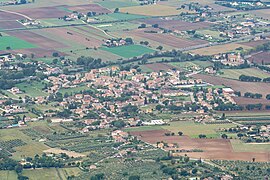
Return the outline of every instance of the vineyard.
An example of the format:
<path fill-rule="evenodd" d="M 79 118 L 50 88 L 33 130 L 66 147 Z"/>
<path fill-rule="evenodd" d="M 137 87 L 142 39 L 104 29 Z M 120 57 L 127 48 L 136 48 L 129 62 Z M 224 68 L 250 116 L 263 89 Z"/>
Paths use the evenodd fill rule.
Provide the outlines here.
<path fill-rule="evenodd" d="M 11 154 L 17 152 L 13 149 L 16 147 L 22 146 L 27 144 L 26 143 L 19 139 L 13 139 L 15 140 L 4 141 L 0 141 L 1 153 L 1 154 L 9 156 L 13 155 Z"/>

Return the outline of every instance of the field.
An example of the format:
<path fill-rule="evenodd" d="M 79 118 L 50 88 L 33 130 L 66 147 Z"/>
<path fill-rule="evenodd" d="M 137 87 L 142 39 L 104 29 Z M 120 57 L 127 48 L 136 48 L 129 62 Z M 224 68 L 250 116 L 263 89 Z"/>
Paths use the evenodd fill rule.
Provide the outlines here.
<path fill-rule="evenodd" d="M 236 91 L 240 91 L 243 94 L 247 92 L 256 93 L 262 94 L 264 98 L 268 93 L 269 95 L 270 84 L 268 83 L 263 83 L 257 82 L 259 83 L 251 82 L 243 82 L 235 80 L 225 78 L 214 76 L 208 75 L 198 74 L 193 76 L 193 77 L 198 78 L 213 85 L 223 85 L 231 88 Z"/>
<path fill-rule="evenodd" d="M 255 63 L 262 64 L 270 64 L 270 52 L 261 52 L 259 53 L 258 53 L 254 55 L 251 56 L 248 60 Z"/>
<path fill-rule="evenodd" d="M 219 45 L 212 47 L 208 47 L 194 50 L 190 51 L 190 52 L 194 54 L 205 55 L 212 55 L 224 53 L 228 52 L 233 51 L 238 48 L 241 47 L 245 49 L 251 49 L 251 47 L 235 43 L 231 43 L 229 44 Z"/>
<path fill-rule="evenodd" d="M 18 22 L 16 21 L 1 21 L 0 26 L 0 30 L 15 29 L 20 28 L 24 28 L 24 26 Z"/>
<path fill-rule="evenodd" d="M 141 29 L 143 30 L 135 30 L 130 33 L 132 35 L 140 37 L 143 39 L 147 40 L 148 39 L 152 41 L 154 41 L 160 44 L 161 45 L 165 45 L 173 47 L 178 49 L 187 47 L 194 46 L 202 44 L 207 43 L 206 41 L 202 40 L 190 40 L 175 36 L 176 35 L 169 34 L 153 33 L 149 33 L 145 32 L 145 29 Z"/>
<path fill-rule="evenodd" d="M 175 19 L 156 18 L 155 18 L 149 18 L 151 19 L 146 19 L 141 21 L 145 23 L 151 25 L 158 24 L 159 26 L 160 27 L 174 31 L 179 31 L 196 30 L 206 28 L 212 25 L 211 24 L 211 23 L 206 22 L 202 22 L 192 23 L 181 20 Z"/>
<path fill-rule="evenodd" d="M 1 180 L 16 180 L 17 179 L 17 175 L 15 171 L 2 171 L 1 169 L 0 174 Z"/>
<path fill-rule="evenodd" d="M 12 36 L 3 36 L 1 37 L 0 38 L 0 50 L 6 50 L 8 46 L 9 47 L 12 49 L 16 50 L 17 49 L 22 49 L 33 48 L 38 47 L 33 44 L 29 42 L 23 40 Z"/>
<path fill-rule="evenodd" d="M 49 168 L 51 169 L 41 169 L 29 170 L 25 170 L 23 171 L 23 175 L 28 176 L 30 180 L 34 180 L 38 178 L 40 180 L 44 180 L 51 179 L 58 180 L 67 179 L 69 175 L 70 176 L 74 175 L 74 176 L 78 175 L 81 171 L 77 168 L 57 168 L 59 169 L 53 168 Z"/>
<path fill-rule="evenodd" d="M 183 68 L 194 67 L 194 66 L 204 68 L 214 65 L 211 62 L 207 61 L 192 61 L 190 62 L 175 62 L 169 63 L 169 64 L 178 68 L 182 68 L 183 70 Z"/>
<path fill-rule="evenodd" d="M 144 65 L 145 67 L 153 71 L 159 72 L 160 71 L 169 71 L 167 70 L 175 68 L 174 66 L 164 63 L 154 63 L 152 64 L 148 64 Z"/>
<path fill-rule="evenodd" d="M 226 78 L 234 79 L 238 80 L 240 75 L 253 76 L 258 77 L 263 79 L 264 78 L 270 77 L 270 74 L 255 68 L 249 68 L 245 69 L 225 69 L 221 70 L 222 74 L 219 76 Z"/>
<path fill-rule="evenodd" d="M 96 3 L 100 4 L 100 5 L 109 9 L 121 8 L 124 7 L 137 6 L 140 4 L 136 1 L 132 0 L 112 0 L 108 1 L 100 0 L 95 0 Z"/>
<path fill-rule="evenodd" d="M 147 18 L 147 16 L 133 14 L 117 13 L 113 13 L 111 14 L 107 14 L 94 17 L 94 20 L 99 22 L 103 22 L 118 21 L 124 21 L 140 19 Z"/>
<path fill-rule="evenodd" d="M 164 5 L 160 5 L 156 4 L 157 5 L 152 5 L 136 6 L 130 7 L 120 8 L 120 10 L 122 13 L 126 13 L 142 15 L 149 16 L 164 16 L 177 15 L 181 13 L 182 12 L 189 12 L 188 10 L 184 10 L 182 9 L 178 10 L 174 7 L 172 7 Z"/>
<path fill-rule="evenodd" d="M 102 47 L 101 50 L 107 51 L 109 52 L 125 58 L 131 58 L 136 56 L 140 56 L 147 53 L 152 53 L 155 51 L 153 50 L 143 46 L 137 45 L 130 45 L 128 46 L 122 46 L 110 48 L 106 47 Z"/>
<path fill-rule="evenodd" d="M 179 135 L 171 136 L 165 136 L 164 134 L 169 131 L 165 130 L 151 130 L 147 131 L 131 131 L 130 134 L 136 136 L 140 139 L 149 143 L 156 145 L 157 142 L 174 143 L 178 144 L 178 148 L 164 148 L 170 150 L 199 150 L 203 152 L 183 152 L 173 153 L 174 156 L 182 156 L 186 154 L 192 158 L 201 159 L 199 158 L 206 159 L 230 160 L 235 160 L 252 161 L 253 156 L 259 162 L 266 162 L 270 160 L 268 156 L 268 152 L 264 150 L 260 152 L 235 152 L 231 144 L 230 140 L 224 139 L 205 139 L 191 138 L 188 136 L 177 136 Z"/>

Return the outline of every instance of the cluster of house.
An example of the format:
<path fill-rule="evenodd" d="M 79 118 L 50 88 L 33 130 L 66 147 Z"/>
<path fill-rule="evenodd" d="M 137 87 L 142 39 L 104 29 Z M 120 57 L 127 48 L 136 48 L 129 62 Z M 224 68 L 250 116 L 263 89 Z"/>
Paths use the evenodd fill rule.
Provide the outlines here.
<path fill-rule="evenodd" d="M 127 45 L 127 44 L 126 40 L 125 40 L 121 38 L 119 39 L 110 39 L 106 40 L 104 44 L 103 45 L 107 47 L 114 47 Z"/>
<path fill-rule="evenodd" d="M 4 6 L 13 5 L 18 5 L 22 4 L 31 3 L 25 0 L 11 0 L 9 1 L 2 1 L 1 0 L 0 5 Z"/>
<path fill-rule="evenodd" d="M 242 64 L 244 64 L 245 60 L 244 59 L 241 55 L 240 53 L 227 53 L 223 54 L 219 54 L 214 56 L 214 61 L 220 61 L 222 64 L 232 66 L 238 66 Z"/>
<path fill-rule="evenodd" d="M 235 100 L 233 99 L 234 95 L 234 90 L 233 90 L 230 88 L 223 88 L 221 93 L 217 87 L 216 89 L 208 88 L 206 92 L 204 91 L 199 91 L 196 93 L 194 93 L 194 98 L 197 99 L 197 104 L 203 107 L 207 107 L 209 111 L 210 110 L 214 109 L 214 108 L 219 106 L 219 102 L 218 104 L 217 101 L 222 102 L 225 104 L 236 104 Z M 198 113 L 204 113 L 205 109 L 200 109 L 199 108 Z"/>

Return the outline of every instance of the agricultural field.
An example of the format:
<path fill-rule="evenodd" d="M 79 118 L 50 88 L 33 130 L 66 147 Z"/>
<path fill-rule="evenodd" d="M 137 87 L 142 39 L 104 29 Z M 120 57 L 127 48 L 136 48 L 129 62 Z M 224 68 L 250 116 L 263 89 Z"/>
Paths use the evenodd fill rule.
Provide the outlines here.
<path fill-rule="evenodd" d="M 16 180 L 17 179 L 17 175 L 15 171 L 5 171 L 1 170 L 0 173 L 1 180 Z"/>
<path fill-rule="evenodd" d="M 207 55 L 212 55 L 224 53 L 228 52 L 235 51 L 235 49 L 242 47 L 244 49 L 251 49 L 251 47 L 235 43 L 230 43 L 232 44 L 217 45 L 213 47 L 215 48 L 211 47 L 202 48 L 190 51 L 190 52 L 194 54 Z"/>
<path fill-rule="evenodd" d="M 111 48 L 103 47 L 100 49 L 102 50 L 110 52 L 119 56 L 121 56 L 125 58 L 131 58 L 136 56 L 140 56 L 144 54 L 151 53 L 155 52 L 155 51 L 146 47 L 139 45 L 128 45 L 130 46 L 125 46 L 115 47 Z"/>
<path fill-rule="evenodd" d="M 166 16 L 175 15 L 179 14 L 183 12 L 188 12 L 190 11 L 181 9 L 179 10 L 173 7 L 168 6 L 164 5 L 146 5 L 144 6 L 136 6 L 130 7 L 120 8 L 120 11 L 123 13 L 135 14 L 139 15 L 152 16 Z"/>
<path fill-rule="evenodd" d="M 21 49 L 36 48 L 37 46 L 31 43 L 26 41 L 13 36 L 3 36 L 1 37 L 0 38 L 1 43 L 0 46 L 0 51 L 2 51 L 10 49 L 17 50 L 17 49 Z"/>
<path fill-rule="evenodd" d="M 239 80 L 239 76 L 244 75 L 249 76 L 253 76 L 258 77 L 262 79 L 269 77 L 270 77 L 270 74 L 268 73 L 255 68 L 249 68 L 245 69 L 225 69 L 221 70 L 221 72 L 220 76 L 226 78 Z"/>

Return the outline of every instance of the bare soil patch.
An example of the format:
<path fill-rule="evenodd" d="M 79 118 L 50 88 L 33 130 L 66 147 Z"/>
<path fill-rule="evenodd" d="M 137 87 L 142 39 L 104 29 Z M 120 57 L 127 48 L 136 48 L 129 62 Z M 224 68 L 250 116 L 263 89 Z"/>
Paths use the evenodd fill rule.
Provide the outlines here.
<path fill-rule="evenodd" d="M 78 158 L 79 157 L 85 157 L 86 155 L 79 153 L 71 151 L 64 150 L 56 148 L 51 148 L 47 150 L 42 151 L 46 153 L 50 153 L 59 154 L 64 153 L 68 155 L 70 157 Z"/>

